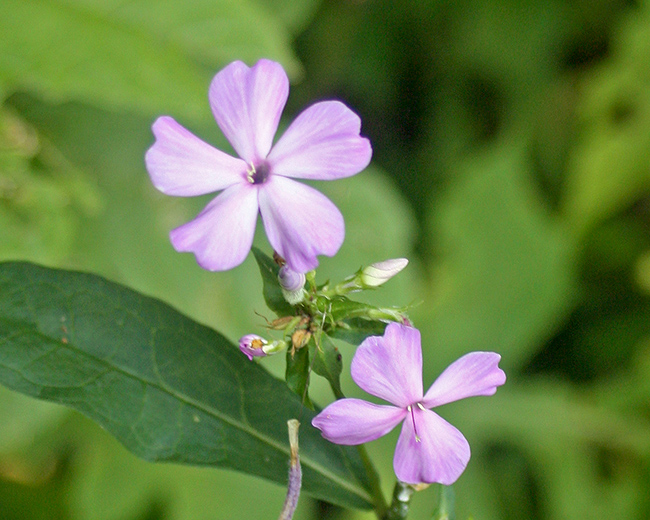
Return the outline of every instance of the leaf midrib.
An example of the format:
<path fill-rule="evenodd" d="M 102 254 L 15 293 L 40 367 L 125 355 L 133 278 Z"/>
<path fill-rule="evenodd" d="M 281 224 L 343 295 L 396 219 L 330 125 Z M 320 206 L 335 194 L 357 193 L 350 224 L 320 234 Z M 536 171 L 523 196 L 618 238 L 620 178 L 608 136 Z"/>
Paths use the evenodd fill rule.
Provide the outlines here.
<path fill-rule="evenodd" d="M 38 330 L 34 321 L 17 321 L 26 328 L 31 328 L 34 335 L 57 343 L 60 348 L 71 350 L 77 354 L 88 358 L 114 372 L 119 373 L 138 382 L 148 385 L 169 395 L 187 406 L 195 409 L 221 421 L 255 438 L 289 457 L 290 453 L 289 449 L 271 438 L 254 429 L 249 425 L 221 412 L 182 393 L 167 384 L 161 379 L 160 383 L 151 381 L 105 359 L 95 356 L 76 346 L 73 342 L 63 343 L 52 337 Z M 331 472 L 308 456 L 304 456 L 301 452 L 301 463 L 312 468 L 312 469 L 350 492 L 371 503 L 373 499 L 364 492 L 363 488 L 354 486 L 346 480 L 342 480 L 335 474 Z M 203 341 L 195 336 L 191 336 L 193 340 L 204 345 Z M 1 319 L 5 321 L 14 322 L 13 320 Z M 40 384 L 44 388 L 48 386 Z"/>

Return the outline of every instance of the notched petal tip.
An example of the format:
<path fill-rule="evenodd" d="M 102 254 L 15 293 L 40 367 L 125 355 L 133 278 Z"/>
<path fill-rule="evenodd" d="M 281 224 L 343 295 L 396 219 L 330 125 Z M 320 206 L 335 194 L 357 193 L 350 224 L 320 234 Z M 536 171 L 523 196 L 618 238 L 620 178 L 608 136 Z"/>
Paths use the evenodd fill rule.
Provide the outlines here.
<path fill-rule="evenodd" d="M 153 185 L 163 193 L 176 196 L 193 196 L 220 191 L 242 181 L 242 176 L 246 169 L 246 165 L 243 161 L 218 150 L 200 139 L 169 116 L 162 116 L 157 119 L 151 127 L 156 140 L 145 154 L 145 164 Z"/>
<path fill-rule="evenodd" d="M 268 158 L 273 165 L 274 172 L 278 175 L 295 178 L 321 180 L 332 180 L 352 176 L 366 168 L 370 162 L 372 155 L 372 148 L 368 139 L 360 136 L 361 119 L 351 110 L 340 101 L 324 101 L 310 106 L 297 117 L 274 146 Z"/>
<path fill-rule="evenodd" d="M 261 60 L 250 68 L 240 61 L 232 63 L 220 71 L 211 82 L 209 93 L 210 104 L 218 125 L 239 156 L 249 163 L 265 159 L 269 152 L 289 93 L 289 80 L 281 64 L 268 60 Z"/>
<path fill-rule="evenodd" d="M 357 349 L 351 363 L 351 374 L 355 383 L 368 393 L 404 408 L 421 400 L 423 391 L 422 382 L 422 360 L 419 330 L 399 324 L 393 322 L 387 326 L 383 336 L 372 336 L 367 338 Z"/>
<path fill-rule="evenodd" d="M 411 484 L 430 483 L 439 483 L 445 485 L 451 485 L 458 479 L 465 469 L 470 459 L 471 453 L 469 444 L 461 432 L 452 425 L 430 410 L 416 410 L 412 420 L 407 417 L 402 428 L 394 456 L 394 468 L 397 478 L 403 482 Z M 417 432 L 413 425 L 417 423 Z"/>

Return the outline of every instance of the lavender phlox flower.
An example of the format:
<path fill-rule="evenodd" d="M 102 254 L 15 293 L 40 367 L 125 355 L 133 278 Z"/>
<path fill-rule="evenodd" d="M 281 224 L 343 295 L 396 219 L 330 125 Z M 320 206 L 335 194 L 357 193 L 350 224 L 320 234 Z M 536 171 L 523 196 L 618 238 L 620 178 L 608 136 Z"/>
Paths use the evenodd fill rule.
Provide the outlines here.
<path fill-rule="evenodd" d="M 194 253 L 200 266 L 210 270 L 227 270 L 242 263 L 251 248 L 258 214 L 260 213 L 269 242 L 295 272 L 304 273 L 318 266 L 317 255 L 333 256 L 341 246 L 344 236 L 344 219 L 334 204 L 318 191 L 292 179 L 333 180 L 355 175 L 369 164 L 372 152 L 369 141 L 360 136 L 361 119 L 340 101 L 318 102 L 302 112 L 272 147 L 273 140 L 289 92 L 289 81 L 281 64 L 267 60 L 261 60 L 251 68 L 239 61 L 231 63 L 215 76 L 209 90 L 209 101 L 218 125 L 239 157 L 234 157 L 216 149 L 195 136 L 168 116 L 159 117 L 151 127 L 157 140 L 144 157 L 153 185 L 167 195 L 192 196 L 221 191 L 195 219 L 173 230 L 170 238 L 175 250 Z"/>
<path fill-rule="evenodd" d="M 394 469 L 398 480 L 409 484 L 430 483 L 452 484 L 462 474 L 470 459 L 470 447 L 462 433 L 429 408 L 472 396 L 493 395 L 497 387 L 505 383 L 506 376 L 498 366 L 500 356 L 492 352 L 472 352 L 455 361 L 443 372 L 423 396 L 421 339 L 418 329 L 392 322 L 387 326 L 383 337 L 375 336 L 367 338 L 358 348 L 351 364 L 352 379 L 368 393 L 388 401 L 391 405 L 379 405 L 352 398 L 341 399 L 329 405 L 313 419 L 312 424 L 321 430 L 324 437 L 337 444 L 354 445 L 372 441 L 386 434 L 403 420 L 403 424 L 394 456 Z"/>

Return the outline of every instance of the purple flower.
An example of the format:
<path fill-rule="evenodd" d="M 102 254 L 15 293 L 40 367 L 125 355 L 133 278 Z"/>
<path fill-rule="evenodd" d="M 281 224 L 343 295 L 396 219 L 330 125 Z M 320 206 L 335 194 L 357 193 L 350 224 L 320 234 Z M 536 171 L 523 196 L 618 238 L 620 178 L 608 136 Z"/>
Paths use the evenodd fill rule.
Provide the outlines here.
<path fill-rule="evenodd" d="M 437 379 L 423 397 L 421 341 L 418 329 L 394 323 L 387 326 L 383 337 L 368 337 L 358 348 L 351 364 L 351 371 L 354 381 L 367 392 L 390 402 L 393 406 L 379 405 L 352 398 L 341 399 L 329 405 L 313 419 L 312 424 L 321 430 L 324 437 L 337 444 L 354 445 L 374 440 L 388 433 L 399 423 L 403 423 L 394 458 L 394 470 L 399 480 L 408 484 L 435 483 L 450 485 L 456 481 L 466 467 L 470 457 L 470 447 L 462 433 L 435 413 L 430 408 L 472 396 L 493 395 L 497 387 L 505 383 L 506 376 L 498 366 L 500 356 L 492 352 L 472 352 L 452 363 Z"/>
<path fill-rule="evenodd" d="M 239 339 L 239 349 L 252 361 L 254 357 L 265 357 L 276 353 L 286 348 L 286 342 L 282 340 L 278 340 L 270 342 L 263 338 L 255 334 L 248 334 Z"/>
<path fill-rule="evenodd" d="M 361 123 L 359 117 L 338 100 L 315 103 L 299 115 L 272 148 L 272 142 L 288 96 L 289 82 L 281 64 L 261 59 L 252 69 L 237 60 L 215 75 L 209 90 L 209 100 L 218 125 L 239 156 L 234 157 L 218 150 L 199 139 L 167 115 L 157 119 L 152 127 L 156 140 L 145 156 L 146 165 L 154 186 L 165 194 L 180 196 L 195 196 L 222 190 L 194 220 L 173 230 L 169 236 L 176 251 L 194 253 L 200 266 L 210 270 L 227 270 L 242 263 L 251 247 L 259 211 L 270 243 L 294 271 L 303 273 L 318 266 L 317 255 L 333 256 L 341 246 L 344 236 L 343 217 L 334 204 L 318 191 L 292 179 L 331 180 L 355 175 L 369 164 L 372 152 L 369 141 L 359 135 Z"/>

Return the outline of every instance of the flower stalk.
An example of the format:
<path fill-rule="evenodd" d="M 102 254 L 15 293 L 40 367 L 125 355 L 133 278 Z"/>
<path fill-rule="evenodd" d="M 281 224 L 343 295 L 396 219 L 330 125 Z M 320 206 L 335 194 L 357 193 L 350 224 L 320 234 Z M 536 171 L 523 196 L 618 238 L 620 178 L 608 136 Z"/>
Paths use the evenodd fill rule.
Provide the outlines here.
<path fill-rule="evenodd" d="M 287 493 L 283 508 L 277 520 L 291 520 L 295 512 L 298 502 L 300 494 L 302 479 L 301 467 L 299 457 L 299 449 L 298 432 L 300 424 L 298 420 L 291 418 L 288 422 L 288 429 L 290 448 L 290 464 Z"/>
<path fill-rule="evenodd" d="M 406 519 L 408 515 L 411 497 L 415 491 L 414 487 L 397 480 L 393 493 L 392 501 L 390 506 L 382 520 L 402 520 Z"/>
<path fill-rule="evenodd" d="M 439 488 L 440 493 L 439 504 L 431 520 L 455 520 L 455 496 L 452 486 L 445 486 L 441 485 Z"/>

